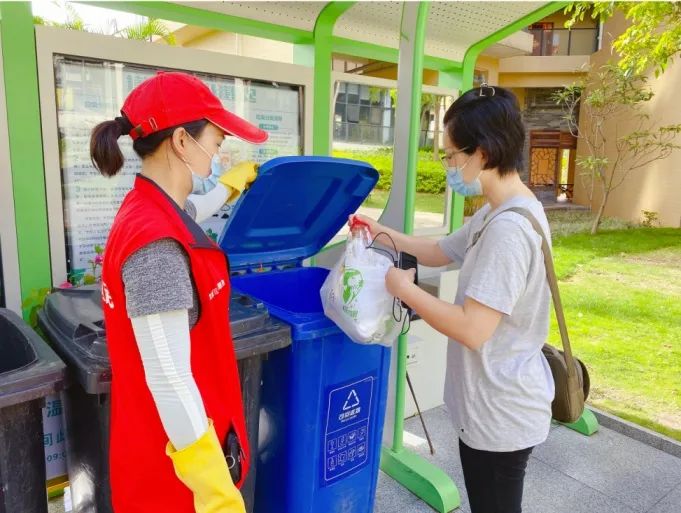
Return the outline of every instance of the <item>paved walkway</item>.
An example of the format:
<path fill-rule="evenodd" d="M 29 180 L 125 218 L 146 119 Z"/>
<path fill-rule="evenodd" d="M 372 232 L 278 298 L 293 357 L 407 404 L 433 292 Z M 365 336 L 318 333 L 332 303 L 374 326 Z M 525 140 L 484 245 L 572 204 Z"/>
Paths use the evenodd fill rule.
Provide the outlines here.
<path fill-rule="evenodd" d="M 681 459 L 675 457 L 601 426 L 600 431 L 591 437 L 586 437 L 561 426 L 554 426 L 547 442 L 534 450 L 528 468 L 523 513 L 681 513 Z M 431 458 L 424 438 L 414 450 L 432 461 L 450 475 L 459 488 L 462 498 L 461 512 L 470 513 L 458 453 L 458 445 L 446 411 L 443 407 L 425 413 L 426 422 L 435 446 L 436 455 Z M 386 475 L 381 474 L 374 513 L 430 513 L 434 511 Z M 406 421 L 406 429 L 418 437 L 424 436 L 417 418 Z"/>
<path fill-rule="evenodd" d="M 592 437 L 586 437 L 560 426 L 554 426 L 547 442 L 534 450 L 528 469 L 523 513 L 681 513 L 681 459 L 675 457 L 604 427 Z M 461 513 L 470 513 L 464 487 L 455 434 L 444 407 L 429 411 L 424 416 L 435 445 L 436 455 L 431 457 L 418 420 L 414 417 L 406 422 L 407 431 L 414 436 L 406 437 L 416 452 L 430 459 L 452 477 L 459 488 L 462 498 Z M 374 513 L 432 513 L 432 509 L 386 475 L 381 474 Z M 50 513 L 64 512 L 62 500 L 54 500 L 50 506 Z"/>

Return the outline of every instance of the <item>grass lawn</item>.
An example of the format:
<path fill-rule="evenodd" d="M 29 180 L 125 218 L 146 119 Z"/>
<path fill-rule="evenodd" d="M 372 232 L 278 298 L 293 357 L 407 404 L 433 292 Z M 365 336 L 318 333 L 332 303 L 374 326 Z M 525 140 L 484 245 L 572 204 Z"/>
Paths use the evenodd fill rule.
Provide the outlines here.
<path fill-rule="evenodd" d="M 592 388 L 589 402 L 599 408 L 677 439 L 681 440 L 681 288 L 681 229 L 629 228 L 603 231 L 594 237 L 581 231 L 589 225 L 587 215 L 580 213 L 570 229 L 569 217 L 576 214 L 555 213 L 550 216 L 555 231 L 554 252 L 568 326 L 576 355 L 585 361 L 590 371 Z M 555 320 L 550 341 L 559 346 L 560 340 Z"/>
<path fill-rule="evenodd" d="M 444 194 L 416 193 L 415 204 L 415 208 L 417 212 L 424 212 L 444 214 L 444 209 L 445 205 Z M 370 208 L 384 209 L 387 203 L 390 192 L 385 190 L 381 190 L 375 189 L 364 203 L 363 206 Z"/>

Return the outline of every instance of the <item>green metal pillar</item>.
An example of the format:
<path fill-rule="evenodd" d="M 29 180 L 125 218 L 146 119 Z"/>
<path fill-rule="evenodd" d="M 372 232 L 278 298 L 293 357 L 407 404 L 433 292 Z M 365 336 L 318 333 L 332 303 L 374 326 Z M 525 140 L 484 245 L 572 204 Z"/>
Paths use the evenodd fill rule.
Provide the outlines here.
<path fill-rule="evenodd" d="M 398 93 L 405 101 L 400 100 L 397 113 L 392 189 L 389 201 L 381 221 L 390 226 L 411 235 L 414 225 L 416 177 L 418 157 L 419 124 L 424 58 L 425 36 L 429 3 L 425 2 L 411 3 L 405 2 L 403 6 L 398 74 Z M 400 336 L 397 346 L 397 353 L 394 430 L 392 448 L 383 448 L 381 466 L 382 470 L 438 511 L 444 513 L 454 510 L 460 505 L 459 492 L 450 478 L 441 470 L 425 459 L 404 449 L 403 443 L 406 369 L 407 336 Z"/>
<path fill-rule="evenodd" d="M 313 155 L 329 156 L 331 152 L 331 117 L 332 83 L 331 79 L 333 44 L 333 28 L 338 18 L 353 6 L 355 2 L 329 2 L 321 12 L 316 21 L 313 33 L 314 41 L 314 74 L 313 125 Z"/>
<path fill-rule="evenodd" d="M 26 299 L 33 290 L 51 287 L 51 274 L 44 172 L 36 50 L 31 2 L 0 2 L 0 17 L 3 59 L 3 77 L 5 88 L 9 147 L 14 196 L 21 296 Z"/>

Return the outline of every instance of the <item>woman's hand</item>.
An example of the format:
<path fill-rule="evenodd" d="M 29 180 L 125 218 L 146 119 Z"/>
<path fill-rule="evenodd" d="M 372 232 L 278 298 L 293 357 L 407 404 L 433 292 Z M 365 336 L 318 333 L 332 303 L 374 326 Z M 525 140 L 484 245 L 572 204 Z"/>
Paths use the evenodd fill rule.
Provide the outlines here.
<path fill-rule="evenodd" d="M 414 269 L 404 270 L 393 267 L 388 270 L 386 277 L 386 287 L 389 293 L 393 296 L 402 299 L 403 294 L 409 287 L 413 286 L 416 274 L 416 270 Z"/>
<path fill-rule="evenodd" d="M 354 214 L 349 216 L 348 223 L 349 227 L 351 227 L 354 220 L 358 221 L 364 224 L 368 227 L 370 234 L 371 238 L 373 239 L 380 233 L 387 231 L 386 227 L 369 217 L 359 214 Z"/>

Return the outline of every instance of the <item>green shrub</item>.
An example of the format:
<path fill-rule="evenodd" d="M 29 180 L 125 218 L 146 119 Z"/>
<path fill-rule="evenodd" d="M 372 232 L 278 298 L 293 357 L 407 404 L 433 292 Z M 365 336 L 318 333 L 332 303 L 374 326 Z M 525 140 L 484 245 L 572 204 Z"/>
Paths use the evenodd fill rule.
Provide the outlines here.
<path fill-rule="evenodd" d="M 349 151 L 334 151 L 332 156 L 363 161 L 372 165 L 379 173 L 379 179 L 376 188 L 380 190 L 389 190 L 392 182 L 392 173 L 393 157 L 391 148 L 380 148 L 370 152 L 357 150 Z M 432 152 L 420 151 L 417 167 L 416 191 L 421 193 L 440 194 L 446 191 L 446 174 L 439 161 L 433 161 Z"/>

